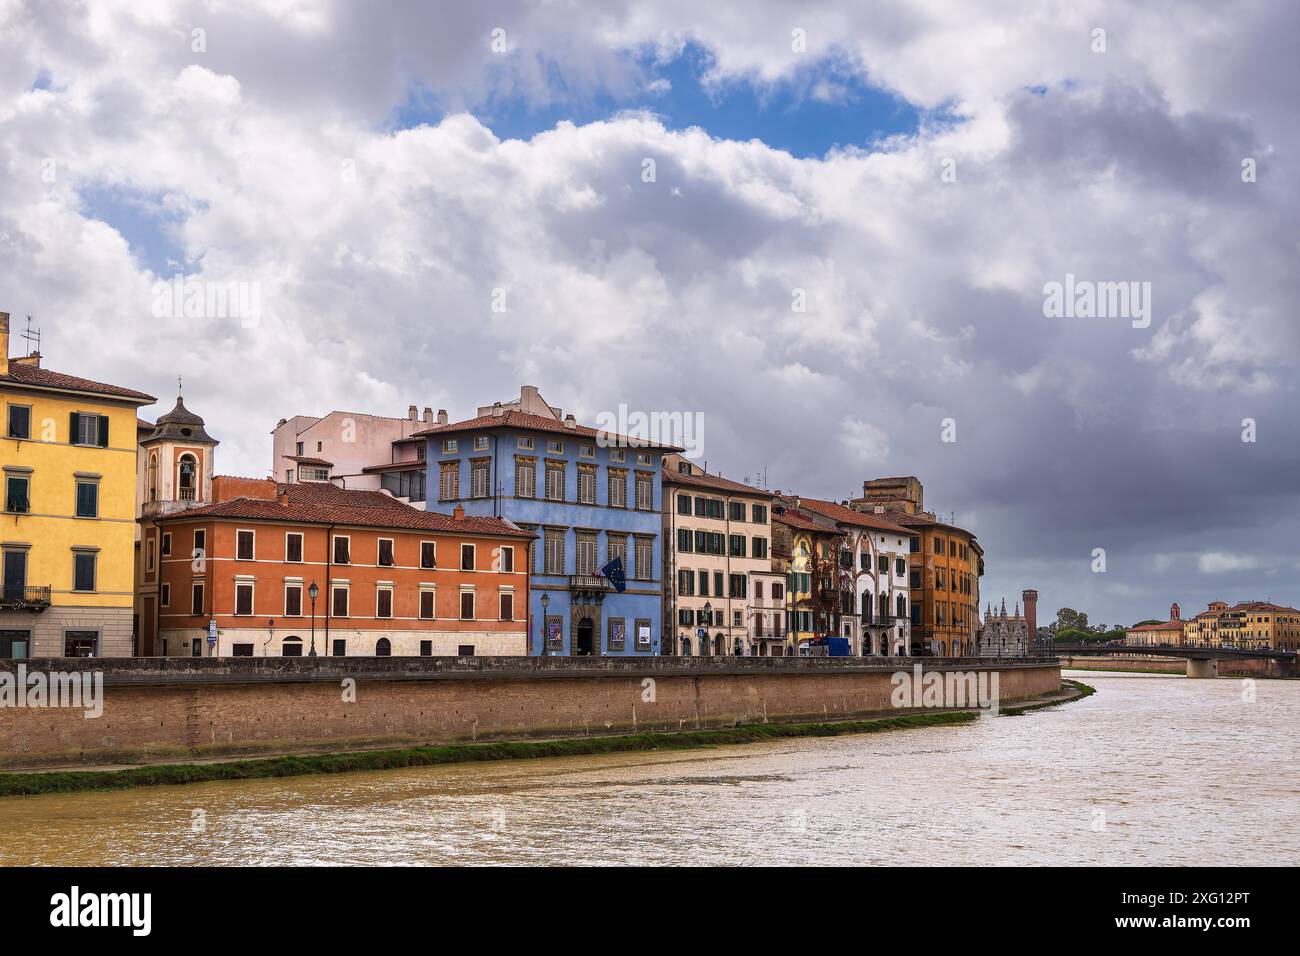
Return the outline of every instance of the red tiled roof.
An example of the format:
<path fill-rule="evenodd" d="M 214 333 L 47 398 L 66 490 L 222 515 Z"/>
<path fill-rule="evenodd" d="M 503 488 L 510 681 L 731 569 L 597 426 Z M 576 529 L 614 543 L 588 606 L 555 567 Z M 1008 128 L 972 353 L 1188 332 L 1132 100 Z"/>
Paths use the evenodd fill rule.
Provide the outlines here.
<path fill-rule="evenodd" d="M 385 464 L 366 466 L 361 469 L 362 473 L 381 473 L 393 471 L 409 470 L 413 469 L 418 470 L 422 470 L 426 465 L 426 461 L 416 460 L 397 462 Z"/>
<path fill-rule="evenodd" d="M 1128 632 L 1141 631 L 1182 630 L 1186 622 L 1182 620 L 1171 620 L 1166 622 L 1136 626 L 1128 628 Z"/>
<path fill-rule="evenodd" d="M 912 535 L 916 533 L 873 513 L 859 512 L 835 502 L 809 498 L 798 496 L 800 508 L 817 513 L 839 523 L 871 528 L 897 534 Z"/>
<path fill-rule="evenodd" d="M 843 534 L 837 530 L 818 523 L 801 514 L 794 509 L 786 508 L 779 513 L 774 510 L 772 516 L 773 520 L 787 525 L 791 527 L 814 531 L 828 535 L 837 536 Z"/>
<path fill-rule="evenodd" d="M 489 415 L 446 425 L 437 425 L 413 433 L 412 437 L 451 434 L 500 428 L 509 428 L 575 435 L 587 438 L 613 440 L 621 447 L 661 450 L 680 452 L 685 450 L 675 446 L 633 438 L 581 425 L 567 428 L 563 420 L 512 410 L 505 410 L 499 415 Z"/>
<path fill-rule="evenodd" d="M 139 431 L 148 430 L 152 431 L 155 427 L 152 423 L 138 417 L 137 418 L 137 427 Z"/>
<path fill-rule="evenodd" d="M 158 521 L 203 519 L 207 518 L 274 521 L 447 532 L 466 534 L 531 538 L 536 536 L 500 518 L 466 516 L 462 518 L 416 509 L 379 491 L 367 490 L 346 490 L 324 483 L 281 484 L 276 485 L 277 496 L 284 495 L 287 500 L 283 503 L 277 498 L 240 497 L 219 503 L 159 517 Z"/>
<path fill-rule="evenodd" d="M 770 498 L 774 497 L 774 492 L 764 490 L 739 482 L 713 475 L 694 475 L 665 469 L 663 477 L 664 484 L 679 484 L 712 489 L 720 491 L 729 491 L 763 497 Z"/>
<path fill-rule="evenodd" d="M 0 376 L 0 381 L 36 387 L 80 392 L 130 400 L 140 404 L 150 404 L 156 401 L 156 397 L 135 390 L 72 376 L 24 363 L 18 363 L 10 360 L 8 374 Z"/>
<path fill-rule="evenodd" d="M 312 465 L 317 466 L 332 467 L 333 463 L 323 459 L 313 457 L 293 456 L 284 456 L 289 460 L 302 464 Z"/>

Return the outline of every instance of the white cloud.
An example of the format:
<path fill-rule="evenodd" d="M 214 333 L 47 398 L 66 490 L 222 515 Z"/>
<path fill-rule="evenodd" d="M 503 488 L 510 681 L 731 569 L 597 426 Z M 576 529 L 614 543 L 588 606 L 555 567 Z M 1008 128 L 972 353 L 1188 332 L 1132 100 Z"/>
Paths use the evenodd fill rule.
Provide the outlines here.
<path fill-rule="evenodd" d="M 1201 554 L 1198 559 L 1198 568 L 1203 573 L 1213 574 L 1255 570 L 1260 567 L 1260 561 L 1254 556 L 1233 554 L 1221 552 L 1207 552 Z"/>

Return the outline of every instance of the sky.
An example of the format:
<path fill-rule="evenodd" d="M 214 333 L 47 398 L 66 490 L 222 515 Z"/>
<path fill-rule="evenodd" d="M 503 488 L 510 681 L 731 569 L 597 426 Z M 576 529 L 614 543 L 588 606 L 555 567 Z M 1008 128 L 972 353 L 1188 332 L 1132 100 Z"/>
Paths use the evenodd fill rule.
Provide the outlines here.
<path fill-rule="evenodd" d="M 1189 614 L 1217 599 L 1300 603 L 1297 394 L 1300 209 L 1297 172 L 1300 8 L 1287 0 L 782 2 L 654 0 L 359 4 L 317 0 L 36 3 L 0 0 L 0 309 L 40 327 L 46 367 L 157 394 L 150 418 L 170 408 L 182 375 L 186 401 L 219 440 L 219 472 L 266 475 L 277 419 L 338 409 L 402 416 L 410 403 L 464 416 L 529 384 L 586 423 L 619 409 L 692 415 L 709 470 L 805 495 L 846 500 L 873 476 L 918 475 L 929 506 L 975 532 L 986 550 L 983 598 L 1012 605 L 1026 586 L 1040 590 L 1040 620 L 1069 605 L 1108 625 L 1164 617 L 1174 600 Z M 1091 316 L 1049 308 L 1051 283 L 1134 283 L 1132 299 Z M 245 307 L 168 314 L 175 275 L 198 289 L 239 289 Z"/>

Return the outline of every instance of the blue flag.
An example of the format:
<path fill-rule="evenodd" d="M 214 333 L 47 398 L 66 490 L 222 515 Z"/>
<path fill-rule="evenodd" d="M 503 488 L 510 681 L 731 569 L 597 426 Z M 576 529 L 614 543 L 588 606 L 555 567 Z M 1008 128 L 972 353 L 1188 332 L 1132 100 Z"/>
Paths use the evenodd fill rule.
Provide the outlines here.
<path fill-rule="evenodd" d="M 612 583 L 616 591 L 620 593 L 624 592 L 626 588 L 626 578 L 621 557 L 615 557 L 600 569 L 600 573 Z"/>

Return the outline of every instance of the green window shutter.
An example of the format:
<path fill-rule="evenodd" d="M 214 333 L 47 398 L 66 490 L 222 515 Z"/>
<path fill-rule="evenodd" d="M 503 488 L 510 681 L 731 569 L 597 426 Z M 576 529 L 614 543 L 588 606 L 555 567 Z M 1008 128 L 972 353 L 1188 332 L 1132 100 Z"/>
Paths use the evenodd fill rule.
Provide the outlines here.
<path fill-rule="evenodd" d="M 77 442 L 79 434 L 79 414 L 73 411 L 70 415 L 69 445 Z"/>
<path fill-rule="evenodd" d="M 109 418 L 106 416 L 99 416 L 99 424 L 98 445 L 101 447 L 108 447 L 109 427 Z"/>

